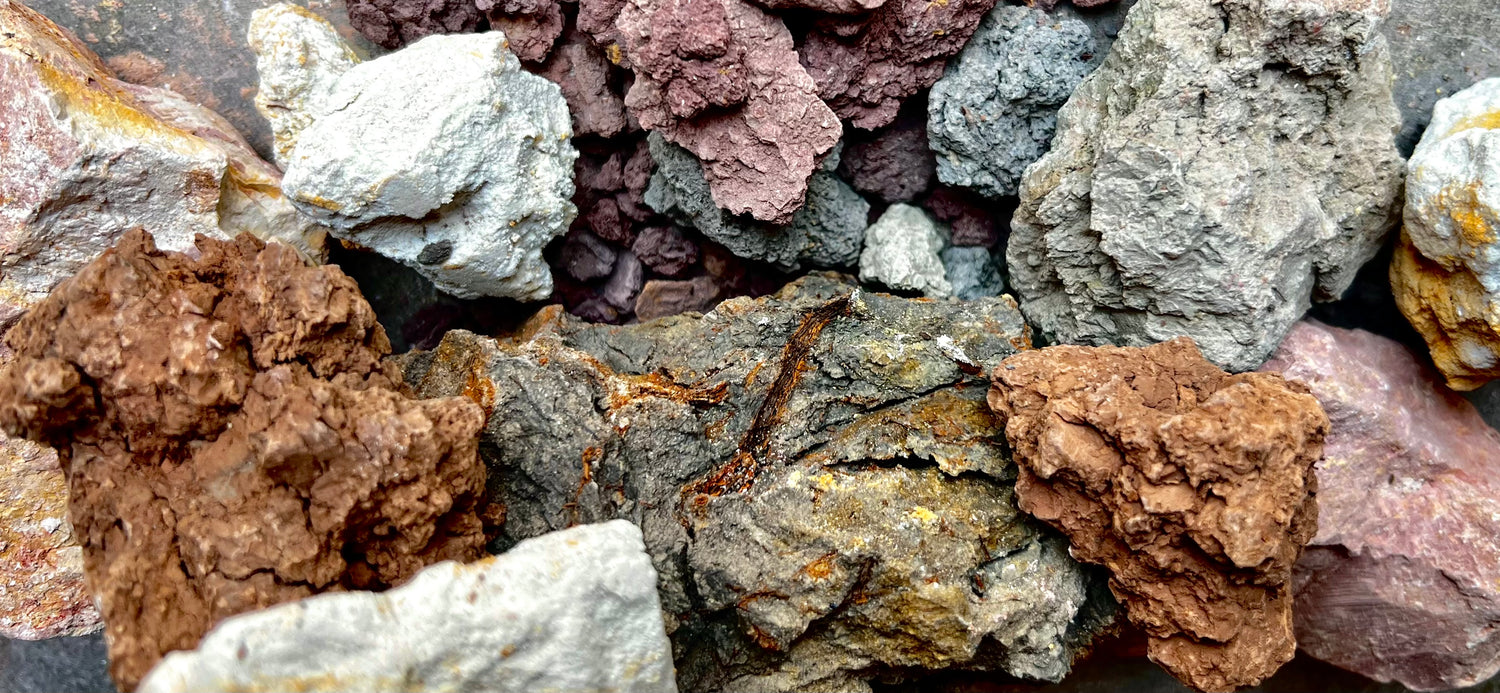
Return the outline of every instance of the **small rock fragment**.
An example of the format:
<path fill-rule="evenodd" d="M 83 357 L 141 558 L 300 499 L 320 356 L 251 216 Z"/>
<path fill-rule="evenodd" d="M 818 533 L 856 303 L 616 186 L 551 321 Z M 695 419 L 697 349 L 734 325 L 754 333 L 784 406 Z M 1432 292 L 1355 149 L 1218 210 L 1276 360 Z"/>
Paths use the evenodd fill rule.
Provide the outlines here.
<path fill-rule="evenodd" d="M 630 250 L 619 252 L 612 274 L 602 289 L 600 297 L 611 306 L 620 311 L 627 312 L 632 310 L 644 282 L 644 269 L 642 264 Z"/>
<path fill-rule="evenodd" d="M 716 279 L 708 274 L 687 280 L 655 280 L 647 281 L 636 301 L 634 312 L 637 318 L 642 321 L 688 312 L 706 312 L 715 306 L 723 297 L 723 291 Z"/>
<path fill-rule="evenodd" d="M 605 151 L 584 152 L 578 159 L 574 169 L 579 191 L 573 199 L 581 211 L 582 221 L 599 237 L 621 246 L 630 246 L 635 238 L 637 225 L 653 220 L 654 212 L 643 200 L 655 165 L 643 136 L 631 142 L 612 141 L 614 145 Z"/>
<path fill-rule="evenodd" d="M 564 271 L 577 280 L 586 282 L 610 275 L 618 256 L 616 251 L 597 237 L 585 230 L 579 230 L 569 234 L 561 249 L 558 259 Z"/>
<path fill-rule="evenodd" d="M 866 229 L 864 247 L 860 260 L 860 280 L 866 282 L 876 282 L 892 289 L 920 292 L 927 296 L 942 297 L 953 294 L 953 288 L 946 276 L 946 271 L 939 254 L 946 243 L 937 223 L 923 209 L 902 203 L 893 205 L 873 224 Z"/>
<path fill-rule="evenodd" d="M 995 369 L 988 402 L 1001 418 L 1021 472 L 1016 486 L 1021 508 L 1066 533 L 1074 558 L 1108 567 L 1111 589 L 1132 621 L 1148 635 L 1148 655 L 1181 681 L 1201 691 L 1229 691 L 1261 682 L 1293 657 L 1296 645 L 1292 629 L 1292 566 L 1318 528 L 1314 464 L 1321 456 L 1330 421 L 1306 387 L 1268 373 L 1228 375 L 1204 359 L 1186 337 L 1144 348 L 1058 346 L 1012 356 Z"/>
<path fill-rule="evenodd" d="M 609 138 L 618 135 L 626 129 L 627 122 L 623 97 L 615 92 L 610 80 L 610 64 L 605 53 L 585 35 L 575 29 L 571 29 L 537 73 L 558 84 L 567 102 L 572 119 L 573 131 L 576 136 L 593 135 Z"/>
<path fill-rule="evenodd" d="M 358 58 L 330 23 L 299 5 L 279 3 L 254 12 L 247 33 L 247 43 L 256 56 L 259 85 L 255 98 L 256 110 L 270 123 L 276 164 L 284 168 L 300 134 L 310 124 L 315 113 L 320 112 L 322 98 L 332 92 L 339 77 L 359 62 Z"/>
<path fill-rule="evenodd" d="M 486 14 L 491 30 L 502 32 L 508 39 L 508 48 L 521 60 L 530 63 L 539 63 L 545 61 L 553 46 L 564 30 L 564 20 L 560 0 L 475 0 L 476 7 Z"/>
<path fill-rule="evenodd" d="M 387 49 L 396 49 L 432 34 L 468 33 L 477 29 L 482 18 L 474 0 L 346 0 L 351 26 L 372 42 Z"/>
<path fill-rule="evenodd" d="M 938 185 L 921 205 L 940 221 L 952 227 L 951 243 L 955 246 L 994 248 L 1000 241 L 1000 233 L 995 221 L 996 215 L 1006 219 L 1013 208 L 996 210 L 997 205 L 971 192 L 956 188 Z"/>
<path fill-rule="evenodd" d="M 85 583 L 82 554 L 66 516 L 67 492 L 65 477 L 54 451 L 27 440 L 0 435 L 0 637 L 27 640 L 84 635 L 100 629 L 100 617 Z"/>
<path fill-rule="evenodd" d="M 852 187 L 864 194 L 876 196 L 888 203 L 913 201 L 928 191 L 934 181 L 936 164 L 933 153 L 928 146 L 928 137 L 923 114 L 904 114 L 893 123 L 868 139 L 852 140 L 843 150 L 838 168 L 839 175 L 848 181 Z"/>
<path fill-rule="evenodd" d="M 669 226 L 658 226 L 644 229 L 637 237 L 632 247 L 632 251 L 645 265 L 658 274 L 670 277 L 680 276 L 691 267 L 697 263 L 699 255 L 698 247 L 675 227 Z"/>
<path fill-rule="evenodd" d="M 218 690 L 341 690 L 397 693 L 417 688 L 435 691 L 617 691 L 623 693 L 675 693 L 671 650 L 662 624 L 656 577 L 638 528 L 622 520 L 557 531 L 520 542 L 505 553 L 465 565 L 446 561 L 421 570 L 408 583 L 384 593 L 352 592 L 317 596 L 228 619 L 209 632 L 195 651 L 169 654 L 145 679 L 136 693 L 187 693 Z"/>
<path fill-rule="evenodd" d="M 990 249 L 982 247 L 949 247 L 940 252 L 940 257 L 945 270 L 945 275 L 951 287 L 952 295 L 962 300 L 971 300 L 983 297 L 997 296 L 1005 291 L 1005 283 Z"/>

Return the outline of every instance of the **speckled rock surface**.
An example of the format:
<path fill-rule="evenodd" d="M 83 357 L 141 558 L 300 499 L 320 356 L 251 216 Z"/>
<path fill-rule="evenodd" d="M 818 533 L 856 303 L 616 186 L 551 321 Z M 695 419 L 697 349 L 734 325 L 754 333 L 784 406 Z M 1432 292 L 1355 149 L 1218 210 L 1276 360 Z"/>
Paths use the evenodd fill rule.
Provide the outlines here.
<path fill-rule="evenodd" d="M 930 189 L 936 177 L 936 162 L 929 146 L 924 112 L 907 109 L 890 125 L 874 133 L 850 132 L 847 137 L 848 144 L 842 150 L 837 173 L 859 191 L 888 203 L 913 202 Z"/>
<path fill-rule="evenodd" d="M 388 49 L 395 49 L 432 34 L 466 33 L 478 29 L 482 16 L 474 0 L 347 0 L 350 24 L 371 42 Z"/>
<path fill-rule="evenodd" d="M 66 515 L 67 493 L 65 478 L 54 451 L 23 439 L 0 436 L 0 637 L 31 640 L 63 636 L 80 636 L 100 629 L 100 619 L 84 580 L 83 557 Z"/>
<path fill-rule="evenodd" d="M 574 29 L 568 31 L 545 63 L 536 72 L 542 76 L 558 84 L 568 104 L 572 120 L 574 134 L 578 136 L 597 135 L 608 138 L 625 132 L 628 123 L 622 94 L 617 93 L 611 78 L 609 57 L 586 35 Z"/>
<path fill-rule="evenodd" d="M 997 296 L 1005 291 L 1005 283 L 994 256 L 989 248 L 981 247 L 949 247 L 941 251 L 940 256 L 945 271 L 945 275 L 952 290 L 952 295 L 962 300 L 972 300 L 983 297 Z"/>
<path fill-rule="evenodd" d="M 331 23 L 299 5 L 280 3 L 254 12 L 247 33 L 247 43 L 255 54 L 259 84 L 255 99 L 256 110 L 271 126 L 275 162 L 285 168 L 298 137 L 321 109 L 321 100 L 333 91 L 339 77 L 359 62 L 351 46 L 340 37 Z"/>
<path fill-rule="evenodd" d="M 1403 154 L 1410 154 L 1428 123 L 1435 103 L 1483 79 L 1500 75 L 1500 44 L 1493 38 L 1500 35 L 1500 14 L 1489 0 L 1447 0 L 1441 3 L 1422 0 L 1392 0 L 1390 16 L 1380 29 L 1389 42 L 1395 72 L 1394 95 L 1402 116 L 1402 126 L 1398 139 Z"/>
<path fill-rule="evenodd" d="M 945 246 L 945 232 L 933 218 L 920 208 L 902 203 L 890 206 L 880 218 L 866 229 L 864 247 L 860 260 L 860 279 L 897 290 L 919 292 L 930 297 L 943 297 L 953 294 L 953 288 L 947 278 L 945 266 L 939 254 Z"/>

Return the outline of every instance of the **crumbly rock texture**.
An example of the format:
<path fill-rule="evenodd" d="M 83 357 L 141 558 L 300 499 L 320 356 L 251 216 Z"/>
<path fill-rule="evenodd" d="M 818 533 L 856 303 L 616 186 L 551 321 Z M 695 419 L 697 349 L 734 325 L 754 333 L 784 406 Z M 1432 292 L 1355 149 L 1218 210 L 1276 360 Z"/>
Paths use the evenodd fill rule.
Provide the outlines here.
<path fill-rule="evenodd" d="M 1397 221 L 1403 165 L 1392 138 L 1400 120 L 1391 98 L 1391 67 L 1384 38 L 1375 32 L 1390 5 L 1384 0 L 1142 0 L 1131 9 L 1124 28 L 1100 67 L 1082 82 L 1061 111 L 1051 152 L 1025 171 L 1007 253 L 1008 274 L 1029 319 L 1055 342 L 1141 346 L 1189 335 L 1211 361 L 1233 372 L 1260 366 L 1314 300 L 1335 300 Z"/>
<path fill-rule="evenodd" d="M 505 553 L 465 565 L 448 561 L 424 568 L 406 584 L 383 593 L 356 592 L 322 595 L 230 618 L 211 631 L 195 651 L 169 654 L 136 689 L 136 693 L 188 693 L 235 690 L 329 690 L 398 693 L 412 690 L 414 681 L 428 691 L 617 691 L 621 693 L 675 693 L 670 645 L 663 627 L 654 571 L 637 526 L 617 520 L 558 531 L 521 542 Z"/>
<path fill-rule="evenodd" d="M 1261 682 L 1294 656 L 1291 568 L 1318 528 L 1313 465 L 1321 456 L 1330 421 L 1306 387 L 1273 374 L 1227 374 L 1205 360 L 1187 337 L 1144 348 L 1057 346 L 1009 357 L 994 371 L 989 403 L 1002 420 L 1020 472 L 1016 487 L 1022 509 L 1067 534 L 1073 557 L 1108 568 L 1111 588 L 1132 622 L 1148 635 L 1148 656 L 1184 683 L 1201 691 L 1229 691 Z"/>
<path fill-rule="evenodd" d="M 339 77 L 359 62 L 351 46 L 340 37 L 332 24 L 301 6 L 288 3 L 279 3 L 253 12 L 247 32 L 247 44 L 255 54 L 259 83 L 255 98 L 255 108 L 271 126 L 276 164 L 286 167 L 292 150 L 302 131 L 310 124 L 324 97 L 332 91 Z"/>
<path fill-rule="evenodd" d="M 940 252 L 945 248 L 945 230 L 921 208 L 898 202 L 889 207 L 876 222 L 866 229 L 862 254 L 860 258 L 860 279 L 898 290 L 919 292 L 931 297 L 945 297 L 953 293 Z"/>
<path fill-rule="evenodd" d="M 242 235 L 232 242 L 199 238 L 199 258 L 161 251 L 138 229 L 56 289 L 6 335 L 15 358 L 0 374 L 0 427 L 56 448 L 68 479 L 69 515 L 83 550 L 86 570 L 105 622 L 113 679 L 129 691 L 165 652 L 193 647 L 212 624 L 224 617 L 329 590 L 378 589 L 401 583 L 429 562 L 477 557 L 485 539 L 478 515 L 486 475 L 475 454 L 483 411 L 463 399 L 413 401 L 393 368 L 381 364 L 390 344 L 354 282 L 333 266 L 307 267 L 291 248 Z"/>
<path fill-rule="evenodd" d="M 24 439 L 0 436 L 0 637 L 27 640 L 83 635 L 97 631 L 102 625 L 85 582 L 82 553 L 66 515 L 67 491 L 65 479 L 54 451 Z"/>
<path fill-rule="evenodd" d="M 350 25 L 373 43 L 388 49 L 396 49 L 432 34 L 463 33 L 472 32 L 479 26 L 482 16 L 474 0 L 347 0 Z"/>

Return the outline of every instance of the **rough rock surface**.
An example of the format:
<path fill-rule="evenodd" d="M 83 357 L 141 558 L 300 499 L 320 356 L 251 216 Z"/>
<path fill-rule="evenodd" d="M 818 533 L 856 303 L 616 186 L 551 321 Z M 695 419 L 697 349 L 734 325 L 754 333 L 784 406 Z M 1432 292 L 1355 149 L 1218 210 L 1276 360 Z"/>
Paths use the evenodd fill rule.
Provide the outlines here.
<path fill-rule="evenodd" d="M 335 236 L 360 244 L 418 270 L 441 289 L 462 299 L 493 295 L 534 301 L 551 295 L 552 277 L 541 250 L 555 237 L 565 232 L 576 214 L 572 174 L 577 153 L 571 143 L 570 116 L 559 88 L 549 80 L 521 71 L 501 32 L 474 35 L 432 36 L 405 49 L 353 67 L 341 75 L 292 149 L 282 188 L 301 211 L 331 227 Z"/>
<path fill-rule="evenodd" d="M 1314 300 L 1337 299 L 1395 222 L 1403 167 L 1392 138 L 1399 118 L 1390 96 L 1391 68 L 1384 39 L 1374 32 L 1388 5 L 1377 0 L 1143 0 L 1131 9 L 1125 28 L 1099 69 L 1086 78 L 1061 111 L 1052 151 L 1026 171 L 1007 252 L 1009 278 L 1031 322 L 1059 342 L 1142 345 L 1190 335 L 1210 360 L 1235 372 L 1260 365 Z"/>
<path fill-rule="evenodd" d="M 656 590 L 656 576 L 637 526 L 618 520 L 559 531 L 521 542 L 501 556 L 488 557 L 467 566 L 448 561 L 425 568 L 408 583 L 384 593 L 354 592 L 323 595 L 228 619 L 207 635 L 196 651 L 170 654 L 145 679 L 136 693 L 182 693 L 231 690 L 287 690 L 411 691 L 415 680 L 422 690 L 587 691 L 674 693 L 673 666 Z"/>
<path fill-rule="evenodd" d="M 84 581 L 83 557 L 65 513 L 67 502 L 66 483 L 55 452 L 24 439 L 0 437 L 0 637 L 31 640 L 63 636 L 79 636 L 98 630 L 100 620 Z"/>
<path fill-rule="evenodd" d="M 945 270 L 945 276 L 951 288 L 952 295 L 962 300 L 972 300 L 982 297 L 997 296 L 1005 291 L 1005 283 L 990 249 L 983 247 L 950 247 L 941 251 L 940 257 Z"/>
<path fill-rule="evenodd" d="M 848 134 L 848 143 L 842 150 L 838 170 L 840 176 L 859 192 L 877 197 L 886 203 L 913 202 L 931 188 L 935 177 L 936 163 L 928 142 L 924 113 L 903 113 L 891 125 L 864 139 L 858 131 Z"/>
<path fill-rule="evenodd" d="M 974 193 L 946 186 L 937 186 L 921 205 L 940 221 L 950 226 L 952 230 L 951 243 L 956 246 L 993 248 L 1001 241 L 1001 235 L 996 223 L 996 216 L 1009 219 L 1009 210 Z"/>
<path fill-rule="evenodd" d="M 1291 568 L 1318 526 L 1313 465 L 1321 456 L 1330 421 L 1305 387 L 1271 374 L 1228 375 L 1204 359 L 1188 338 L 1143 348 L 1057 346 L 1008 358 L 994 372 L 989 402 L 1002 419 L 1020 471 L 1016 487 L 1022 509 L 1062 530 L 1070 538 L 1073 557 L 1109 568 L 1111 588 L 1133 623 L 1148 634 L 1148 655 L 1183 682 L 1201 691 L 1227 691 L 1261 682 L 1294 656 Z"/>
<path fill-rule="evenodd" d="M 474 0 L 346 0 L 351 26 L 372 42 L 387 49 L 396 49 L 429 35 L 472 32 L 479 27 L 482 16 Z"/>
<path fill-rule="evenodd" d="M 508 48 L 521 60 L 530 63 L 539 63 L 546 60 L 554 44 L 563 32 L 565 23 L 560 0 L 476 0 L 476 6 L 487 15 L 490 29 L 503 32 L 508 40 Z"/>
<path fill-rule="evenodd" d="M 583 324 L 551 308 L 536 318 L 519 345 L 451 331 L 436 350 L 403 357 L 407 379 L 425 396 L 467 393 L 490 411 L 481 448 L 493 470 L 489 491 L 506 506 L 505 543 L 574 524 L 623 517 L 640 524 L 655 565 L 682 689 L 690 691 L 868 691 L 867 679 L 893 670 L 975 669 L 1057 680 L 1109 608 L 1096 577 L 1069 559 L 1057 537 L 1014 508 L 1008 461 L 976 375 L 1029 343 L 1021 316 L 1008 297 L 958 303 L 911 300 L 863 292 L 829 275 L 811 275 L 769 298 L 727 300 L 705 316 L 681 316 L 621 327 Z"/>
<path fill-rule="evenodd" d="M 672 144 L 659 134 L 653 133 L 649 138 L 650 153 L 657 165 L 645 197 L 647 205 L 683 224 L 691 226 L 740 257 L 766 262 L 780 269 L 791 271 L 806 265 L 828 268 L 849 267 L 858 260 L 870 204 L 831 171 L 839 161 L 833 156 L 807 181 L 807 200 L 786 225 L 776 225 L 733 214 L 716 205 L 698 160 L 687 150 Z"/>
<path fill-rule="evenodd" d="M 639 320 L 645 321 L 686 312 L 707 312 L 723 298 L 723 289 L 711 275 L 703 275 L 689 280 L 652 280 L 647 282 L 637 298 L 633 312 Z"/>
<path fill-rule="evenodd" d="M 937 159 L 937 177 L 945 183 L 967 187 L 993 197 L 1015 196 L 1025 168 L 1046 154 L 1055 129 L 1057 112 L 1081 81 L 1097 66 L 1103 56 L 1087 24 L 1066 8 L 1049 13 L 1031 7 L 1000 5 L 986 15 L 975 34 L 933 87 L 928 98 L 928 137 Z"/>
<path fill-rule="evenodd" d="M 1431 123 L 1409 161 L 1402 233 L 1393 260 L 1390 277 L 1399 308 L 1427 342 L 1434 362 L 1454 389 L 1471 390 L 1500 375 L 1500 78 L 1490 78 L 1436 104 Z"/>
<path fill-rule="evenodd" d="M 1403 122 L 1398 141 L 1403 154 L 1410 154 L 1428 123 L 1435 103 L 1485 78 L 1500 75 L 1500 43 L 1493 38 L 1500 35 L 1500 16 L 1491 0 L 1448 0 L 1438 3 L 1421 0 L 1392 0 L 1390 16 L 1380 29 L 1389 41 L 1393 65 L 1397 66 L 1394 94 Z"/>
<path fill-rule="evenodd" d="M 644 199 L 655 165 L 644 136 L 630 143 L 613 140 L 613 146 L 604 151 L 583 152 L 574 167 L 578 193 L 573 199 L 580 210 L 580 222 L 586 225 L 599 237 L 623 247 L 629 247 L 635 239 L 637 225 L 653 221 L 661 223 Z"/>
<path fill-rule="evenodd" d="M 1296 326 L 1264 369 L 1307 384 L 1333 423 L 1318 466 L 1318 532 L 1296 567 L 1295 625 L 1299 648 L 1312 656 L 1381 681 L 1395 680 L 1417 691 L 1445 690 L 1477 684 L 1500 672 L 1500 468 L 1500 434 L 1485 424 L 1473 406 L 1443 386 L 1438 375 L 1400 344 L 1377 335 L 1304 321 Z"/>
<path fill-rule="evenodd" d="M 255 107 L 271 126 L 275 162 L 285 168 L 298 138 L 321 107 L 321 100 L 333 90 L 339 77 L 359 62 L 351 46 L 340 38 L 332 24 L 303 7 L 286 2 L 254 12 L 247 32 L 247 43 L 257 57 L 256 68 L 259 75 L 259 86 L 255 98 Z"/>
<path fill-rule="evenodd" d="M 486 473 L 475 456 L 482 411 L 462 399 L 411 401 L 392 367 L 381 365 L 390 345 L 354 282 L 333 267 L 307 267 L 290 248 L 241 236 L 232 242 L 199 239 L 200 259 L 156 250 L 145 231 L 135 230 L 38 304 L 6 336 L 16 357 L 0 374 L 0 427 L 54 447 L 68 476 L 69 511 L 110 642 L 112 676 L 123 690 L 131 690 L 158 658 L 172 649 L 192 648 L 213 623 L 226 616 L 331 589 L 378 588 L 399 583 L 430 562 L 476 557 L 485 541 L 478 515 Z"/>
<path fill-rule="evenodd" d="M 120 82 L 79 40 L 15 0 L 0 0 L 0 91 L 7 101 L 0 111 L 0 231 L 0 332 L 15 322 L 24 311 L 131 228 L 145 225 L 158 231 L 164 249 L 191 249 L 195 234 L 224 238 L 243 232 L 285 240 L 312 257 L 321 257 L 323 231 L 300 217 L 279 191 L 280 172 L 257 156 L 223 119 L 169 91 Z"/>
<path fill-rule="evenodd" d="M 575 136 L 596 135 L 608 138 L 620 135 L 628 125 L 623 98 L 611 84 L 610 63 L 605 52 L 586 35 L 574 29 L 570 29 L 547 61 L 536 73 L 558 84 L 568 104 Z"/>
<path fill-rule="evenodd" d="M 933 218 L 920 208 L 901 203 L 890 206 L 884 214 L 865 230 L 864 247 L 860 259 L 860 280 L 866 282 L 873 282 L 896 290 L 920 292 L 927 296 L 944 297 L 953 293 L 940 253 L 945 245 L 944 232 Z"/>
<path fill-rule="evenodd" d="M 632 246 L 632 251 L 640 260 L 654 271 L 665 276 L 679 276 L 697 263 L 699 256 L 698 247 L 675 227 L 667 226 L 645 228 L 637 237 Z"/>

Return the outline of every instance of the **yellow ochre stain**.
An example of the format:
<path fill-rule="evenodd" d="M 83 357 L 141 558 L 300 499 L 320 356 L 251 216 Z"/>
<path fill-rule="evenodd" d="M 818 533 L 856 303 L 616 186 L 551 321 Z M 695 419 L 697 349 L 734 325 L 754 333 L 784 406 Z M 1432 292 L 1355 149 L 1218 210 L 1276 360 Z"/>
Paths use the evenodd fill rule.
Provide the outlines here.
<path fill-rule="evenodd" d="M 1453 223 L 1455 229 L 1469 246 L 1483 246 L 1497 241 L 1497 235 L 1490 221 L 1483 212 L 1486 208 L 1479 200 L 1481 181 L 1471 181 L 1466 184 L 1445 186 L 1439 194 L 1438 206 L 1445 211 Z"/>
<path fill-rule="evenodd" d="M 1486 129 L 1491 130 L 1500 129 L 1500 109 L 1495 110 L 1463 118 L 1457 121 L 1447 134 L 1449 136 L 1471 129 Z"/>

